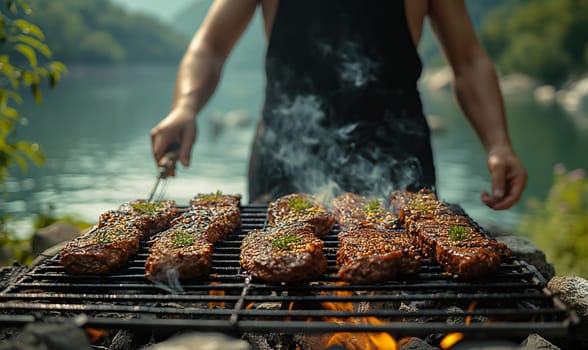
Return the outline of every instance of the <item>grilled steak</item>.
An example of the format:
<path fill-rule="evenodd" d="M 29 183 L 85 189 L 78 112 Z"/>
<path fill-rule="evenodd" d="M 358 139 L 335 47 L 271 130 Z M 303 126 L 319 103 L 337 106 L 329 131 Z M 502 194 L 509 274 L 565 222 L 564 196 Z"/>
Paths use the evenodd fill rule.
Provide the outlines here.
<path fill-rule="evenodd" d="M 240 207 L 241 203 L 241 195 L 238 194 L 234 195 L 228 195 L 222 194 L 219 190 L 215 193 L 207 194 L 198 194 L 190 200 L 190 206 L 203 206 L 208 207 L 212 206 L 214 207 L 223 206 L 227 206 Z"/>
<path fill-rule="evenodd" d="M 200 232 L 209 242 L 214 244 L 226 238 L 231 233 L 241 226 L 240 215 L 240 211 L 239 207 L 228 206 L 212 207 L 196 206 L 191 208 L 170 222 L 172 228 L 177 227 L 189 228 Z"/>
<path fill-rule="evenodd" d="M 369 224 L 378 229 L 387 230 L 399 228 L 397 218 L 390 212 L 386 208 L 378 199 L 369 199 L 366 197 L 351 193 L 346 193 L 333 199 L 333 213 L 339 225 L 339 230 L 345 230 L 354 226 L 359 225 L 365 226 Z"/>
<path fill-rule="evenodd" d="M 145 262 L 145 277 L 151 280 L 158 281 L 172 281 L 175 279 L 181 280 L 205 276 L 209 274 L 211 266 L 213 249 L 213 245 L 202 232 L 195 228 L 186 228 L 177 226 L 163 232 L 150 248 L 150 253 Z"/>
<path fill-rule="evenodd" d="M 147 235 L 162 231 L 170 227 L 170 221 L 181 212 L 176 207 L 175 201 L 169 200 L 152 202 L 148 202 L 144 200 L 136 200 L 121 205 L 117 210 L 110 210 L 100 215 L 98 226 L 103 227 L 113 223 L 124 222 L 131 220 L 136 223 L 137 227 L 143 231 Z"/>
<path fill-rule="evenodd" d="M 108 274 L 117 267 L 127 262 L 131 256 L 137 253 L 139 248 L 139 241 L 144 233 L 135 226 L 133 222 L 117 223 L 103 227 L 97 227 L 86 234 L 75 239 L 67 243 L 60 253 L 60 263 L 69 273 L 76 274 Z"/>
<path fill-rule="evenodd" d="M 241 226 L 239 205 L 234 202 L 228 204 L 227 198 L 241 198 L 237 196 L 219 196 L 210 201 L 201 196 L 183 213 L 171 221 L 171 228 L 160 233 L 153 242 L 150 248 L 150 253 L 145 263 L 146 278 L 153 280 L 165 281 L 173 278 L 184 279 L 206 276 L 210 272 L 214 244 L 224 239 Z"/>
<path fill-rule="evenodd" d="M 241 266 L 249 272 L 253 278 L 261 281 L 273 283 L 284 282 L 298 282 L 318 277 L 326 271 L 327 261 L 323 253 L 323 241 L 315 236 L 313 226 L 309 224 L 294 223 L 250 231 L 242 241 L 240 259 Z"/>
<path fill-rule="evenodd" d="M 481 277 L 495 273 L 503 258 L 512 254 L 506 245 L 487 238 L 473 221 L 460 210 L 444 202 L 438 200 L 429 194 L 421 192 L 416 194 L 407 194 L 408 198 L 398 200 L 399 196 L 392 198 L 397 203 L 403 203 L 400 211 L 404 226 L 408 233 L 414 235 L 421 250 L 426 256 L 435 257 L 439 264 L 451 274 L 466 279 L 471 279 Z"/>
<path fill-rule="evenodd" d="M 269 204 L 268 209 L 268 226 L 276 226 L 293 223 L 307 223 L 312 225 L 315 229 L 314 233 L 320 236 L 328 234 L 334 226 L 335 222 L 334 216 L 321 204 L 317 200 L 315 197 L 309 194 L 291 194 L 281 197 Z"/>
<path fill-rule="evenodd" d="M 400 230 L 390 230 L 386 231 L 378 229 L 369 224 L 365 226 L 358 225 L 348 228 L 338 234 L 340 246 L 337 255 L 337 265 L 339 266 L 338 277 L 343 280 L 353 284 L 382 282 L 395 278 L 399 275 L 413 274 L 419 272 L 421 267 L 421 257 L 408 234 Z"/>

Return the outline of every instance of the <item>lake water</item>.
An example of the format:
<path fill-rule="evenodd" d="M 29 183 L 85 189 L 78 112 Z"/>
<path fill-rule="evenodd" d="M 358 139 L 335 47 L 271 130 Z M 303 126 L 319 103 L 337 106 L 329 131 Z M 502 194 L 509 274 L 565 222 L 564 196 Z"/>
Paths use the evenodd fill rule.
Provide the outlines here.
<path fill-rule="evenodd" d="M 155 168 L 150 151 L 149 130 L 167 113 L 171 101 L 176 70 L 176 66 L 144 66 L 139 67 L 95 68 L 72 67 L 70 73 L 56 89 L 46 93 L 44 103 L 40 107 L 30 103 L 23 106 L 22 111 L 29 119 L 28 125 L 20 129 L 19 136 L 39 143 L 46 154 L 46 163 L 40 167 L 30 166 L 25 174 L 14 168 L 15 177 L 7 180 L 8 191 L 0 203 L 0 211 L 13 215 L 16 230 L 22 237 L 30 234 L 29 217 L 51 203 L 59 214 L 75 214 L 93 223 L 101 212 L 116 207 L 123 202 L 147 196 L 155 180 Z M 480 200 L 480 192 L 490 188 L 484 153 L 475 136 L 462 116 L 450 92 L 434 92 L 423 90 L 422 95 L 427 114 L 438 115 L 445 129 L 432 135 L 438 174 L 439 195 L 445 200 L 461 204 L 472 217 L 481 223 L 515 228 L 528 198 L 545 196 L 551 184 L 553 165 L 563 163 L 568 169 L 588 167 L 588 157 L 583 153 L 588 147 L 588 130 L 583 129 L 557 105 L 540 105 L 527 95 L 506 96 L 509 126 L 515 147 L 530 173 L 527 190 L 521 202 L 513 210 L 497 212 L 484 207 Z M 263 79 L 258 67 L 229 67 L 217 92 L 199 119 L 199 136 L 192 158 L 192 165 L 189 169 L 180 168 L 177 177 L 167 181 L 166 197 L 184 204 L 196 193 L 222 190 L 226 193 L 242 193 L 246 198 L 246 180 L 247 164 L 254 126 L 262 101 Z M 217 128 L 213 116 L 240 109 L 250 116 L 250 123 L 238 127 L 227 121 L 225 128 Z"/>

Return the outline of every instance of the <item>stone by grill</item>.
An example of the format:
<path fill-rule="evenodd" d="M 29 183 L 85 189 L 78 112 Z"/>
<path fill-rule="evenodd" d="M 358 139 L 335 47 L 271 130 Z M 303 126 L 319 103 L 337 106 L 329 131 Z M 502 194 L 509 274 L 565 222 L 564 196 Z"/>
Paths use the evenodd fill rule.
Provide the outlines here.
<path fill-rule="evenodd" d="M 214 253 L 212 274 L 208 279 L 184 281 L 176 291 L 152 283 L 144 278 L 144 261 L 148 254 L 146 244 L 142 245 L 141 252 L 125 266 L 106 276 L 75 276 L 67 274 L 60 266 L 58 256 L 46 260 L 0 291 L 0 326 L 20 327 L 41 317 L 45 320 L 62 320 L 85 314 L 85 327 L 105 329 L 138 329 L 215 331 L 235 334 L 254 333 L 316 334 L 340 332 L 388 332 L 397 337 L 459 332 L 476 337 L 523 338 L 534 332 L 546 337 L 566 337 L 575 321 L 575 314 L 547 290 L 545 278 L 532 266 L 516 258 L 503 262 L 495 276 L 477 281 L 464 281 L 447 276 L 436 262 L 424 259 L 421 273 L 394 281 L 371 285 L 345 285 L 336 279 L 335 255 L 337 250 L 337 228 L 324 238 L 326 255 L 329 263 L 328 272 L 321 279 L 298 285 L 269 285 L 251 281 L 239 265 L 239 248 L 245 233 L 265 225 L 267 206 L 246 204 L 242 208 L 242 229 L 217 246 Z M 327 303 L 352 303 L 353 310 L 326 309 L 320 305 Z M 382 322 L 373 323 L 353 322 L 349 320 L 373 316 Z M 467 317 L 480 322 L 446 322 L 451 317 L 463 318 Z"/>

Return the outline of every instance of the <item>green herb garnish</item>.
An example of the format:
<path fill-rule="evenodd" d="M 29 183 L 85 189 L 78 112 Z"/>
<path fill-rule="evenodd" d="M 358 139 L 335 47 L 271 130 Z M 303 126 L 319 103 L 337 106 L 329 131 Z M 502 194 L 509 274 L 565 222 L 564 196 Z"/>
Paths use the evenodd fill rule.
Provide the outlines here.
<path fill-rule="evenodd" d="M 105 229 L 99 231 L 94 235 L 94 239 L 97 243 L 101 244 L 112 243 L 113 241 L 113 236 L 114 235 L 110 234 L 110 231 Z"/>
<path fill-rule="evenodd" d="M 382 213 L 383 210 L 378 199 L 370 199 L 363 207 L 363 211 L 367 213 L 368 214 L 378 214 Z"/>
<path fill-rule="evenodd" d="M 429 211 L 434 209 L 434 204 L 429 202 L 420 202 L 414 201 L 410 203 L 409 202 L 409 207 L 412 209 L 420 211 Z"/>
<path fill-rule="evenodd" d="M 310 200 L 306 200 L 300 197 L 289 198 L 289 204 L 292 209 L 296 211 L 303 211 L 313 207 L 314 203 Z"/>
<path fill-rule="evenodd" d="M 466 239 L 469 233 L 469 229 L 466 227 L 458 225 L 451 225 L 449 231 L 449 236 L 452 241 L 460 241 Z"/>
<path fill-rule="evenodd" d="M 131 206 L 133 210 L 141 214 L 151 214 L 156 213 L 159 209 L 163 208 L 161 204 L 156 202 L 141 202 L 139 203 L 133 203 Z"/>
<path fill-rule="evenodd" d="M 221 190 L 217 190 L 215 193 L 209 194 L 204 194 L 199 196 L 202 200 L 210 202 L 218 200 L 223 194 Z"/>
<path fill-rule="evenodd" d="M 180 248 L 189 246 L 195 243 L 194 238 L 191 234 L 187 233 L 180 233 L 175 235 L 174 235 L 171 240 L 174 247 L 176 248 Z"/>
<path fill-rule="evenodd" d="M 277 248 L 283 250 L 289 250 L 291 249 L 290 244 L 299 242 L 303 239 L 301 235 L 294 234 L 290 234 L 288 235 L 275 238 L 270 241 L 272 247 Z"/>

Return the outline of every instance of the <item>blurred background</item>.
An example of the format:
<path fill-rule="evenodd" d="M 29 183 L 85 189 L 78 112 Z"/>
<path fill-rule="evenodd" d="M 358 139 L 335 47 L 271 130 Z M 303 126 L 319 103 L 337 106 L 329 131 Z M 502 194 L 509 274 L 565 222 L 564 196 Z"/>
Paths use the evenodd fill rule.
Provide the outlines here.
<path fill-rule="evenodd" d="M 14 258 L 26 261 L 28 243 L 36 228 L 64 218 L 81 226 L 95 223 L 100 213 L 127 201 L 148 196 L 156 176 L 148 131 L 169 111 L 177 66 L 187 44 L 206 14 L 212 0 L 41 0 L 1 1 L 3 23 L 0 62 L 1 101 L 0 126 L 0 229 L 5 262 Z M 438 188 L 441 199 L 459 204 L 484 227 L 525 235 L 547 252 L 558 272 L 588 275 L 580 260 L 588 256 L 588 184 L 582 170 L 588 168 L 588 12 L 588 0 L 537 1 L 467 0 L 468 9 L 481 40 L 499 69 L 513 144 L 529 173 L 528 187 L 521 201 L 512 210 L 497 212 L 486 208 L 480 201 L 480 191 L 491 189 L 484 151 L 460 111 L 452 94 L 450 76 L 433 34 L 427 29 L 418 48 L 426 68 L 420 82 L 422 98 L 433 132 L 433 144 L 438 174 Z M 246 176 L 250 144 L 263 99 L 265 42 L 261 19 L 258 12 L 229 59 L 216 93 L 198 119 L 199 134 L 190 169 L 180 168 L 177 177 L 167 181 L 166 197 L 184 205 L 195 193 L 221 191 L 246 195 Z M 26 68 L 16 76 L 10 66 Z"/>

